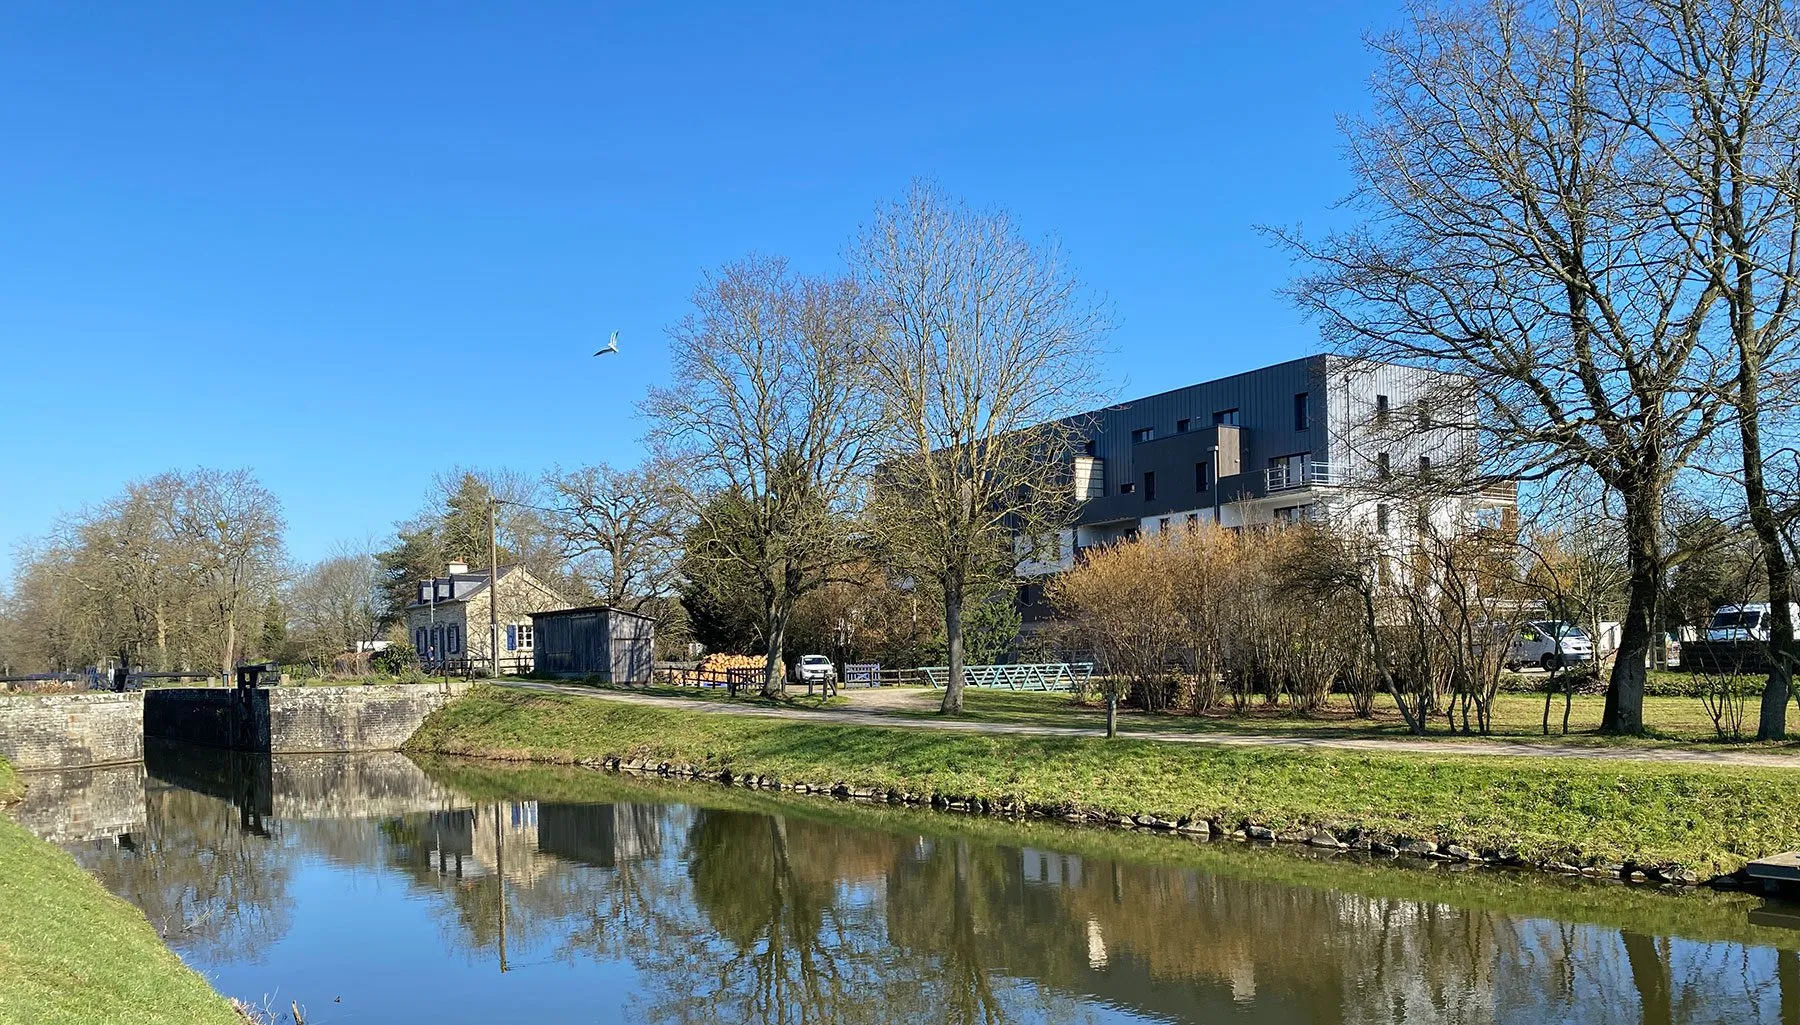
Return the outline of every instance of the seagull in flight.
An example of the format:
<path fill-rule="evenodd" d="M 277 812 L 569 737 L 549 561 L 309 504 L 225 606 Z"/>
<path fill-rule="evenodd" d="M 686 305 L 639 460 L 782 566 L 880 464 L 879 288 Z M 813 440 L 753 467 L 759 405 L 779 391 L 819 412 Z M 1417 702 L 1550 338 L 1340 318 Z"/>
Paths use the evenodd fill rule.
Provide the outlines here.
<path fill-rule="evenodd" d="M 607 345 L 592 355 L 598 357 L 610 353 L 615 353 L 619 350 L 617 346 L 618 340 L 618 332 L 614 330 L 611 334 Z"/>

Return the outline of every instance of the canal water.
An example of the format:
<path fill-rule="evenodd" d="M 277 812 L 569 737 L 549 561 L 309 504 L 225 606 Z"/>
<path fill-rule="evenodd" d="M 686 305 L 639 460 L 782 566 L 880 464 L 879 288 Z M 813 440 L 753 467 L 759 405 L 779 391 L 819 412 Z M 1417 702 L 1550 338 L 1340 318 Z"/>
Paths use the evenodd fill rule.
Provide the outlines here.
<path fill-rule="evenodd" d="M 309 1025 L 686 1022 L 1766 1023 L 1800 1025 L 1800 913 L 1744 896 L 1658 892 L 1505 873 L 1380 865 L 1273 850 L 744 793 L 706 784 L 659 784 L 575 770 L 519 769 L 382 755 L 260 757 L 157 747 L 144 765 L 35 775 L 19 819 L 68 850 L 113 892 L 137 904 L 182 958 L 229 995 L 283 1011 L 297 1000 Z"/>

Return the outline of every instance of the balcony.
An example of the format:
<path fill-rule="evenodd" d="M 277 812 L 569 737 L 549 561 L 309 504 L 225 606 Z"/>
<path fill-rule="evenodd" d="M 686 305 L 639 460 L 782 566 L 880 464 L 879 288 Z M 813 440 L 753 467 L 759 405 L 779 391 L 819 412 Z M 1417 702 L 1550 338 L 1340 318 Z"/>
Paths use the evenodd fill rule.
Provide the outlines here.
<path fill-rule="evenodd" d="M 1265 470 L 1265 493 L 1270 494 L 1307 488 L 1340 486 L 1346 482 L 1347 474 L 1334 464 L 1325 462 L 1304 461 L 1280 463 Z"/>

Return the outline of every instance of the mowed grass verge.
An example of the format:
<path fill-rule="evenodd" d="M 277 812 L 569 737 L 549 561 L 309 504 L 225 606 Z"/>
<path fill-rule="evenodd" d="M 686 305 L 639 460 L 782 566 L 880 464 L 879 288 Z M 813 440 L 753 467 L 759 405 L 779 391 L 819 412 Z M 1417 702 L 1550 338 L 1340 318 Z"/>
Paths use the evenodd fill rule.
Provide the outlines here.
<path fill-rule="evenodd" d="M 163 944 L 138 909 L 110 894 L 65 853 L 0 814 L 0 1022 L 4 1025 L 244 1025 L 245 1018 Z M 23 788 L 10 765 L 0 758 L 0 805 L 17 799 Z"/>
<path fill-rule="evenodd" d="M 1701 873 L 1733 871 L 1748 860 L 1800 845 L 1800 802 L 1793 798 L 1800 774 L 1782 769 L 1707 768 L 1567 758 L 1422 756 L 1215 747 L 1140 740 L 1024 736 L 830 724 L 694 712 L 595 699 L 481 687 L 430 717 L 408 744 L 415 751 L 569 763 L 613 756 L 663 761 L 777 777 L 785 782 L 835 783 L 1047 807 L 1210 819 L 1232 826 L 1246 820 L 1278 830 L 1362 828 L 1380 837 L 1453 841 L 1475 849 L 1515 852 L 1528 859 L 1684 865 Z"/>

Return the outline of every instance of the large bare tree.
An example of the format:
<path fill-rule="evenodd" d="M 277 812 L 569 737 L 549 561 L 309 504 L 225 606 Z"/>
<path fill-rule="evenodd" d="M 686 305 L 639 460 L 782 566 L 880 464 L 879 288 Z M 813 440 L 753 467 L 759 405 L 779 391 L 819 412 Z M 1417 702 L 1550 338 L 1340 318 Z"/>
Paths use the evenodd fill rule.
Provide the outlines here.
<path fill-rule="evenodd" d="M 1769 672 L 1760 707 L 1758 739 L 1773 740 L 1786 737 L 1786 705 L 1796 664 L 1793 573 L 1783 536 L 1784 516 L 1767 478 L 1771 425 L 1793 411 L 1797 320 L 1800 316 L 1800 49 L 1795 38 L 1800 16 L 1791 0 L 1647 0 L 1620 7 L 1622 36 L 1618 60 L 1626 72 L 1657 85 L 1628 109 L 1629 124 L 1660 154 L 1669 224 L 1700 257 L 1720 305 L 1715 324 L 1736 366 L 1727 387 L 1741 459 L 1727 464 L 1742 486 L 1747 517 L 1762 550 L 1765 582 L 1771 606 Z"/>
<path fill-rule="evenodd" d="M 632 612 L 659 610 L 675 585 L 686 517 L 682 509 L 677 467 L 653 461 L 641 467 L 619 470 L 604 464 L 551 473 L 545 481 L 555 509 L 549 527 L 573 569 L 605 604 Z"/>
<path fill-rule="evenodd" d="M 883 468 L 873 504 L 884 544 L 903 570 L 936 579 L 944 597 L 949 673 L 942 711 L 961 712 L 964 686 L 962 621 L 965 599 L 1011 577 L 1042 536 L 1065 526 L 1074 500 L 1070 461 L 1076 425 L 1067 419 L 1094 395 L 1094 350 L 1109 325 L 1104 311 L 1076 279 L 1054 242 L 1032 243 L 1004 212 L 974 210 L 927 183 L 916 183 L 904 198 L 881 208 L 853 250 L 857 278 L 876 312 L 880 328 L 865 351 L 881 404 Z"/>
<path fill-rule="evenodd" d="M 1292 290 L 1301 306 L 1321 320 L 1328 343 L 1353 356 L 1453 372 L 1437 408 L 1478 410 L 1469 427 L 1483 432 L 1484 474 L 1537 479 L 1575 466 L 1595 476 L 1618 497 L 1630 576 L 1619 653 L 1611 673 L 1603 729 L 1621 733 L 1642 732 L 1643 686 L 1665 564 L 1663 498 L 1721 420 L 1722 367 L 1706 330 L 1723 292 L 1704 255 L 1688 242 L 1699 211 L 1666 203 L 1671 160 L 1630 122 L 1662 86 L 1623 57 L 1630 35 L 1610 3 L 1501 2 L 1416 10 L 1411 27 L 1373 41 L 1380 62 L 1370 116 L 1346 123 L 1360 225 L 1318 239 L 1283 233 L 1311 268 Z"/>
<path fill-rule="evenodd" d="M 281 568 L 284 524 L 278 500 L 246 470 L 224 471 L 201 469 L 181 477 L 182 486 L 172 505 L 174 532 L 217 627 L 221 666 L 230 673 L 238 656 L 240 625 L 263 613 L 261 597 L 272 592 Z"/>
<path fill-rule="evenodd" d="M 797 276 L 778 258 L 750 258 L 707 275 L 693 297 L 694 310 L 671 330 L 672 388 L 653 389 L 642 408 L 653 422 L 652 443 L 684 468 L 691 555 L 739 566 L 754 576 L 761 591 L 766 649 L 764 691 L 772 694 L 784 692 L 783 646 L 796 600 L 830 580 L 835 570 L 853 558 L 850 512 L 858 505 L 868 465 L 875 408 L 869 397 L 867 367 L 858 356 L 867 346 L 868 321 L 857 288 L 848 281 Z"/>

